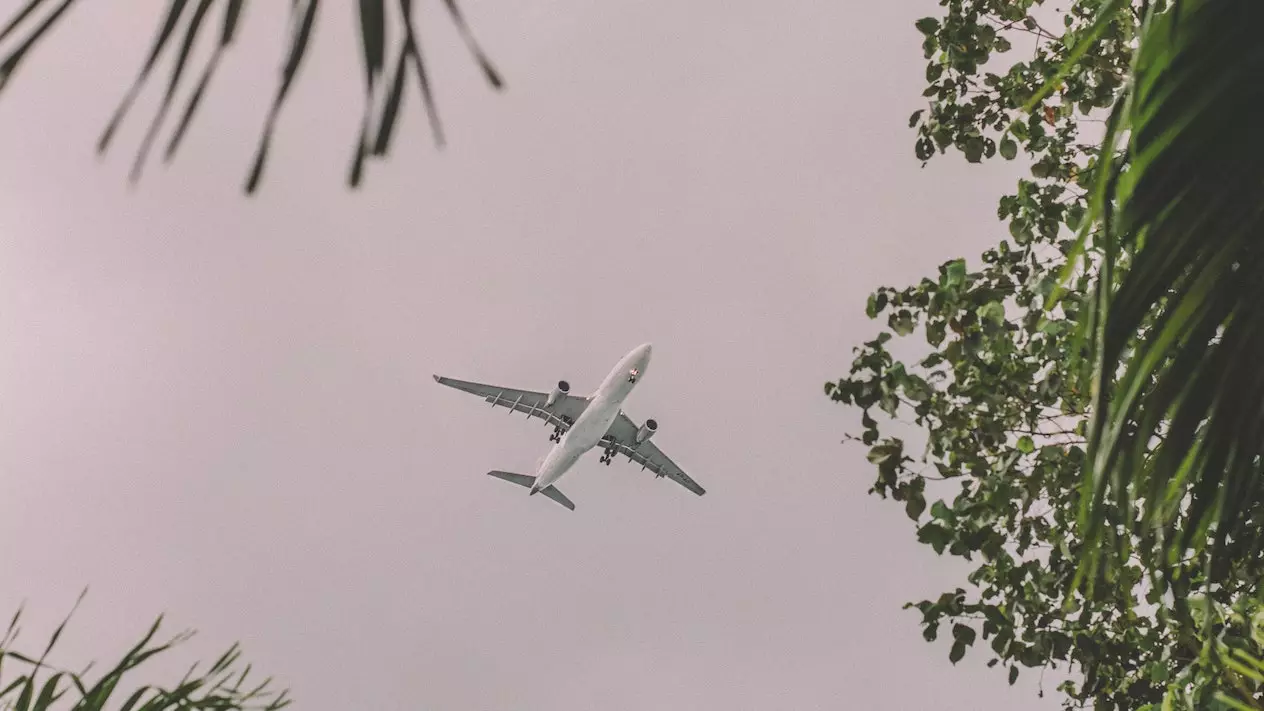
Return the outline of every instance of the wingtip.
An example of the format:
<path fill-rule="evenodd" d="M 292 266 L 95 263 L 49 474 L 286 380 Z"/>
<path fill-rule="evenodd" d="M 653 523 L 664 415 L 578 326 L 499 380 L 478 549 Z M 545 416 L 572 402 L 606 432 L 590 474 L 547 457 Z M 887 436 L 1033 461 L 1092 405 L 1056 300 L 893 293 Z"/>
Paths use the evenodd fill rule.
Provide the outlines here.
<path fill-rule="evenodd" d="M 442 377 L 436 374 L 432 374 L 433 379 L 437 382 L 442 382 Z"/>

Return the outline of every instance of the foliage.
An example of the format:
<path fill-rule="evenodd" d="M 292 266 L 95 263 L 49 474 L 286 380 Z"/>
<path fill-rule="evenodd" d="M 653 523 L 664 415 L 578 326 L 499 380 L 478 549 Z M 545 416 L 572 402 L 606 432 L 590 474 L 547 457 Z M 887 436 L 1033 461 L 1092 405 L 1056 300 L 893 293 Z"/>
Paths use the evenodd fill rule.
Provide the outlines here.
<path fill-rule="evenodd" d="M 92 680 L 87 677 L 88 669 L 78 673 L 57 669 L 45 662 L 58 641 L 74 611 L 57 627 L 40 656 L 36 659 L 12 648 L 18 635 L 22 610 L 18 609 L 0 643 L 0 707 L 17 711 L 46 711 L 62 700 L 74 711 L 98 711 L 125 692 L 120 686 L 124 678 L 145 662 L 190 637 L 191 633 L 178 635 L 161 644 L 151 644 L 162 622 L 161 616 L 142 638 L 108 671 Z M 119 708 L 128 711 L 277 711 L 290 704 L 287 692 L 269 691 L 270 679 L 244 687 L 251 668 L 235 669 L 241 651 L 234 644 L 202 674 L 194 676 L 196 665 L 172 687 L 141 686 L 130 691 Z M 12 677 L 5 673 L 15 666 L 24 671 Z"/>
<path fill-rule="evenodd" d="M 1108 171 L 1099 171 L 1100 190 L 1091 205 L 1096 246 L 1103 258 L 1084 325 L 1095 359 L 1084 525 L 1091 549 L 1086 572 L 1107 574 L 1128 556 L 1125 539 L 1114 540 L 1111 512 L 1143 506 L 1143 515 L 1132 523 L 1139 553 L 1161 572 L 1188 555 L 1203 563 L 1208 583 L 1235 578 L 1234 561 L 1264 553 L 1264 522 L 1258 508 L 1264 482 L 1264 371 L 1264 250 L 1264 216 L 1259 197 L 1264 184 L 1264 147 L 1253 110 L 1264 103 L 1264 48 L 1253 29 L 1264 19 L 1264 4 L 1239 0 L 1177 0 L 1170 9 L 1149 7 L 1135 62 L 1132 86 L 1120 99 L 1107 134 L 1107 146 L 1126 134 L 1126 146 Z M 1098 556 L 1101 541 L 1112 542 L 1112 555 Z"/>
<path fill-rule="evenodd" d="M 443 136 L 410 0 L 398 0 L 395 13 L 388 12 L 386 0 L 358 0 L 358 20 L 362 51 L 361 62 L 366 82 L 366 103 L 348 180 L 353 189 L 361 184 L 365 159 L 386 157 L 403 104 L 410 73 L 414 74 L 437 144 L 442 145 Z M 163 55 L 179 39 L 159 107 L 138 150 L 130 176 L 133 183 L 139 176 L 185 77 L 189 58 L 198 39 L 208 34 L 214 38 L 214 48 L 184 106 L 162 156 L 165 162 L 172 160 L 226 52 L 231 49 L 246 15 L 248 0 L 170 0 L 145 61 L 135 81 L 99 140 L 98 152 L 107 151 L 116 130 Z M 290 30 L 280 80 L 246 184 L 247 195 L 258 190 L 281 108 L 289 96 L 311 44 L 321 0 L 296 0 L 290 3 Z M 0 29 L 0 48 L 10 38 L 17 44 L 0 58 L 0 93 L 31 53 L 67 15 L 77 0 L 28 0 Z M 443 0 L 449 16 L 467 44 L 490 86 L 500 90 L 504 81 L 473 38 L 456 0 Z M 401 40 L 388 70 L 386 39 L 389 27 Z"/>
<path fill-rule="evenodd" d="M 863 443 L 878 474 L 870 493 L 902 503 L 922 543 L 975 564 L 964 585 L 917 603 L 928 642 L 944 636 L 953 663 L 986 641 L 991 665 L 1001 665 L 1012 684 L 1024 669 L 1075 667 L 1080 674 L 1060 685 L 1067 706 L 1132 709 L 1187 702 L 1204 709 L 1222 684 L 1248 683 L 1243 699 L 1254 693 L 1250 675 L 1224 668 L 1229 646 L 1259 658 L 1261 640 L 1243 632 L 1241 617 L 1198 630 L 1170 613 L 1166 601 L 1202 590 L 1218 610 L 1244 609 L 1251 604 L 1264 567 L 1258 556 L 1234 555 L 1218 587 L 1207 586 L 1204 570 L 1190 561 L 1176 561 L 1179 580 L 1165 581 L 1137 555 L 1124 556 L 1088 597 L 1072 588 L 1086 542 L 1076 524 L 1080 510 L 1092 391 L 1083 385 L 1092 365 L 1077 334 L 1102 256 L 1095 250 L 1076 256 L 1076 232 L 1091 227 L 1088 198 L 1100 149 L 1088 136 L 1125 88 L 1144 4 L 1078 0 L 1060 18 L 1062 35 L 1042 26 L 1040 3 L 1033 0 L 942 0 L 943 14 L 916 22 L 924 38 L 928 107 L 909 118 L 918 135 L 914 152 L 923 162 L 953 150 L 970 162 L 1026 155 L 1031 171 L 998 205 L 998 217 L 1009 224 L 1009 237 L 985 252 L 976 267 L 959 258 L 941 265 L 937 274 L 905 288 L 882 287 L 870 296 L 866 312 L 888 328 L 859 348 L 848 375 L 825 385 L 827 396 L 861 410 L 861 431 L 849 438 Z M 1106 523 L 1133 531 L 1139 509 L 1129 505 L 1111 511 Z M 996 68 L 1024 35 L 1036 41 L 1033 56 Z M 1046 307 L 1073 257 L 1081 260 L 1055 304 Z M 925 345 L 895 339 L 918 335 Z M 1052 79 L 1053 94 L 1039 93 Z"/>

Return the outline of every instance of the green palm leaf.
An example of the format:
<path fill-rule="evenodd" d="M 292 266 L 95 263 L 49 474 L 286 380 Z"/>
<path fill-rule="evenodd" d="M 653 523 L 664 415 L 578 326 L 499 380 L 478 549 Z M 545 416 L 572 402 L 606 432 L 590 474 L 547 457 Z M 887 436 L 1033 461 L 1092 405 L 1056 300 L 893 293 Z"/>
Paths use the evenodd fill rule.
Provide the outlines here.
<path fill-rule="evenodd" d="M 66 707 L 73 711 L 102 711 L 107 708 L 118 708 L 123 711 L 279 711 L 290 704 L 287 690 L 275 691 L 269 678 L 248 691 L 240 687 L 250 668 L 239 671 L 233 668 L 240 656 L 239 646 L 233 645 L 204 674 L 194 675 L 195 666 L 173 688 L 145 685 L 133 689 L 119 705 L 120 686 L 135 669 L 151 658 L 190 638 L 192 633 L 179 634 L 163 643 L 152 643 L 162 621 L 161 616 L 140 640 L 108 671 L 92 682 L 86 678 L 88 670 L 77 673 L 59 669 L 47 662 L 47 658 L 65 629 L 70 615 L 57 627 L 40 658 L 33 658 L 13 649 L 22 613 L 19 609 L 0 643 L 0 708 L 16 711 L 47 711 L 70 692 Z M 49 672 L 41 679 L 40 672 Z"/>
<path fill-rule="evenodd" d="M 1264 197 L 1264 139 L 1258 110 L 1264 106 L 1264 43 L 1257 38 L 1264 5 L 1256 0 L 1175 0 L 1169 7 L 1153 6 L 1147 11 L 1134 60 L 1133 81 L 1116 112 L 1101 154 L 1118 158 L 1104 162 L 1095 208 L 1101 259 L 1096 295 L 1082 322 L 1094 358 L 1093 409 L 1081 515 L 1089 553 L 1080 572 L 1090 591 L 1100 575 L 1110 575 L 1126 557 L 1126 536 L 1117 536 L 1117 526 L 1128 525 L 1137 536 L 1142 550 L 1163 572 L 1174 573 L 1177 562 L 1192 556 L 1203 563 L 1204 582 L 1216 582 L 1229 564 L 1228 549 L 1260 553 L 1261 526 L 1244 514 L 1261 493 L 1261 456 L 1264 452 Z M 1140 520 L 1125 516 L 1140 503 Z M 1127 137 L 1119 153 L 1113 136 Z"/>

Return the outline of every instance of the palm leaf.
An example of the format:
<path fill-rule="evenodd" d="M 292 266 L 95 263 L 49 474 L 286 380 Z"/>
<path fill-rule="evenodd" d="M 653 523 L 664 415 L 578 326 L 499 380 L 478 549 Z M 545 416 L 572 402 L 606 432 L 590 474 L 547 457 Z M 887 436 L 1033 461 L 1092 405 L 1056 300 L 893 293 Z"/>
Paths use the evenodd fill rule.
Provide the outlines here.
<path fill-rule="evenodd" d="M 183 85 L 193 45 L 207 32 L 218 32 L 218 39 L 169 137 L 162 159 L 168 163 L 174 157 L 209 89 L 210 82 L 239 31 L 249 0 L 169 0 L 141 69 L 98 141 L 98 152 L 108 151 L 116 132 L 172 45 L 176 46 L 161 102 L 137 151 L 128 179 L 138 181 L 152 148 Z M 362 183 L 365 160 L 387 157 L 395 125 L 401 114 L 409 69 L 417 75 L 422 101 L 437 147 L 444 143 L 433 94 L 432 80 L 425 70 L 420 39 L 415 27 L 411 0 L 399 0 L 393 13 L 384 0 L 360 0 L 356 7 L 363 52 L 360 60 L 367 79 L 364 118 L 355 145 L 348 184 L 357 189 Z M 280 113 L 293 88 L 311 45 L 321 0 L 291 0 L 287 55 L 281 68 L 277 91 L 266 115 L 263 130 L 243 189 L 253 195 L 261 184 Z M 33 50 L 65 16 L 76 0 L 29 0 L 0 25 L 0 50 L 6 41 L 24 37 L 11 50 L 0 52 L 0 93 Z M 491 88 L 503 89 L 504 81 L 475 39 L 456 1 L 443 0 L 449 17 Z M 390 27 L 398 27 L 399 47 L 388 79 L 385 75 L 386 39 Z M 383 105 L 380 122 L 370 124 L 378 103 Z"/>
<path fill-rule="evenodd" d="M 1177 562 L 1193 556 L 1202 563 L 1205 584 L 1217 582 L 1227 568 L 1226 544 L 1260 555 L 1261 531 L 1245 514 L 1261 494 L 1261 457 L 1264 453 L 1264 194 L 1264 134 L 1259 130 L 1257 109 L 1264 105 L 1264 47 L 1254 30 L 1264 18 L 1264 4 L 1254 0 L 1176 0 L 1168 7 L 1152 6 L 1145 17 L 1134 61 L 1132 83 L 1121 99 L 1102 150 L 1101 181 L 1112 175 L 1110 188 L 1096 194 L 1093 207 L 1099 229 L 1094 244 L 1102 259 L 1093 300 L 1082 322 L 1094 360 L 1094 399 L 1080 523 L 1085 532 L 1087 553 L 1077 581 L 1092 583 L 1124 562 L 1126 536 L 1115 535 L 1117 525 L 1127 524 L 1152 563 L 1175 575 Z M 1117 153 L 1113 137 L 1126 137 L 1122 152 Z M 1126 515 L 1139 503 L 1140 519 Z"/>
<path fill-rule="evenodd" d="M 69 620 L 69 614 L 54 632 L 42 655 L 35 659 L 12 648 L 15 635 L 7 634 L 0 642 L 0 662 L 10 662 L 0 667 L 0 671 L 10 672 L 16 664 L 25 666 L 24 672 L 11 679 L 0 675 L 0 707 L 17 711 L 46 711 L 69 693 L 73 699 L 71 711 L 99 711 L 112 707 L 110 700 L 115 697 L 126 677 L 140 665 L 189 638 L 192 633 L 184 633 L 158 644 L 152 643 L 162 623 L 161 616 L 137 643 L 108 671 L 94 681 L 85 680 L 86 671 L 77 673 L 59 669 L 47 662 L 47 656 L 63 633 Z M 240 685 L 249 669 L 238 672 L 234 667 L 240 656 L 239 646 L 233 645 L 203 674 L 194 677 L 192 670 L 172 688 L 145 685 L 131 691 L 118 708 L 123 711 L 278 711 L 289 704 L 288 691 L 272 691 L 270 679 L 249 690 L 241 690 Z M 20 609 L 10 626 L 10 632 L 15 629 L 21 614 Z M 40 671 L 50 671 L 46 679 L 40 679 Z M 236 684 L 228 686 L 235 677 Z"/>

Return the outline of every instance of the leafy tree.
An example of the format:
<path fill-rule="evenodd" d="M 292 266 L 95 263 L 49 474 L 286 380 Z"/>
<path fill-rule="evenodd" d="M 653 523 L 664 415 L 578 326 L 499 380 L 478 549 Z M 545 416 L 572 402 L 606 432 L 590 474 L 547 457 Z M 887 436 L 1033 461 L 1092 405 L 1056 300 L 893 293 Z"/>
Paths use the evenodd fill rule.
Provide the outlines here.
<path fill-rule="evenodd" d="M 22 612 L 19 608 L 0 642 L 0 708 L 22 711 L 45 711 L 64 699 L 73 711 L 100 711 L 108 706 L 126 711 L 278 711 L 291 703 L 285 691 L 270 691 L 271 679 L 247 682 L 252 667 L 238 668 L 240 649 L 234 644 L 201 674 L 195 676 L 196 664 L 172 687 L 144 685 L 128 690 L 122 687 L 123 680 L 143 663 L 191 637 L 191 633 L 184 633 L 161 643 L 152 643 L 162 621 L 161 616 L 142 638 L 108 671 L 92 679 L 87 676 L 91 666 L 77 673 L 57 668 L 47 662 L 48 656 L 60 638 L 73 612 L 57 627 L 39 657 L 21 653 L 14 648 Z"/>
<path fill-rule="evenodd" d="M 912 114 L 916 156 L 925 162 L 952 150 L 971 162 L 1025 155 L 1031 174 L 998 202 L 998 218 L 1008 223 L 1009 236 L 983 254 L 980 265 L 953 259 L 913 286 L 878 288 L 866 304 L 869 317 L 885 319 L 887 329 L 858 349 L 849 374 L 824 386 L 829 398 L 861 409 L 860 432 L 848 437 L 864 444 L 877 473 L 871 493 L 902 503 L 922 543 L 975 564 L 964 585 L 916 604 L 929 642 L 945 636 L 953 663 L 986 642 L 990 665 L 1002 665 L 1011 684 L 1023 670 L 1074 666 L 1080 674 L 1060 685 L 1067 707 L 1143 709 L 1166 703 L 1206 709 L 1222 684 L 1233 686 L 1241 700 L 1260 699 L 1250 658 L 1259 658 L 1263 618 L 1255 599 L 1264 561 L 1244 548 L 1229 552 L 1214 587 L 1195 560 L 1175 560 L 1173 578 L 1164 577 L 1133 549 L 1142 510 L 1132 501 L 1103 512 L 1102 530 L 1120 530 L 1118 566 L 1106 567 L 1091 591 L 1076 586 L 1080 558 L 1090 549 L 1078 521 L 1093 392 L 1087 385 L 1094 364 L 1079 331 L 1104 256 L 1100 248 L 1078 253 L 1076 232 L 1092 229 L 1096 215 L 1087 211 L 1100 149 L 1094 133 L 1126 87 L 1141 22 L 1154 7 L 1106 0 L 1077 0 L 1059 18 L 1058 34 L 1045 27 L 1049 14 L 1036 0 L 942 0 L 943 14 L 916 22 L 924 38 L 928 107 Z M 1191 625 L 1168 607 L 1172 598 L 1196 600 L 1206 625 Z M 1034 39 L 1034 53 L 1012 63 L 1005 58 L 1024 36 Z M 1257 501 L 1242 502 L 1251 517 L 1264 514 Z M 925 345 L 896 339 L 918 335 Z M 1138 324 L 1143 330 L 1156 324 L 1148 317 Z"/>
<path fill-rule="evenodd" d="M 413 0 L 398 0 L 392 13 L 385 0 L 359 0 L 357 7 L 362 53 L 361 62 L 366 84 L 366 100 L 361 128 L 355 145 L 348 181 L 352 189 L 361 185 L 365 159 L 386 157 L 405 98 L 406 86 L 415 79 L 437 144 L 442 145 L 444 140 L 413 11 Z M 134 183 L 139 177 L 185 78 L 192 49 L 199 37 L 209 34 L 215 37 L 214 49 L 187 99 L 163 152 L 164 161 L 172 160 L 224 56 L 230 50 L 247 14 L 248 0 L 169 0 L 142 69 L 98 142 L 98 152 L 107 151 L 116 130 L 165 53 L 176 44 L 162 100 L 137 153 L 130 177 Z M 246 184 L 247 195 L 258 190 L 281 109 L 291 91 L 313 40 L 321 0 L 293 0 L 285 61 L 280 71 L 280 80 Z M 0 29 L 0 49 L 11 39 L 13 47 L 0 55 L 0 93 L 5 89 L 19 67 L 76 5 L 76 0 L 27 0 Z M 477 44 L 455 0 L 443 0 L 451 20 L 467 44 L 490 86 L 498 90 L 504 86 L 501 76 Z M 386 41 L 388 27 L 400 39 L 388 67 Z M 380 116 L 374 124 L 375 107 L 380 106 Z"/>

